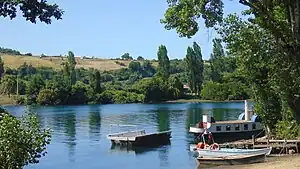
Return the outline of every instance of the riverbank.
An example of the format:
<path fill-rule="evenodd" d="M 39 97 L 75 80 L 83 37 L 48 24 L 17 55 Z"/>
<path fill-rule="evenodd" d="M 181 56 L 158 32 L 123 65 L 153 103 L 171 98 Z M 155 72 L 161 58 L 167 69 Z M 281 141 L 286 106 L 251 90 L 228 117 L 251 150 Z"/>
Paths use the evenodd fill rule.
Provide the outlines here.
<path fill-rule="evenodd" d="M 168 103 L 191 103 L 189 102 L 194 103 L 202 102 L 206 103 L 211 102 L 219 103 L 223 103 L 238 102 L 244 102 L 244 100 L 226 100 L 222 101 L 210 100 L 194 99 L 179 99 L 177 100 L 170 100 L 165 102 Z M 253 101 L 251 100 L 250 100 L 248 101 Z"/>
<path fill-rule="evenodd" d="M 227 100 L 223 101 L 209 100 L 193 99 L 179 99 L 177 100 L 172 100 L 161 102 L 159 103 L 202 103 L 200 102 L 205 103 L 210 103 L 208 102 L 217 103 L 229 103 L 244 102 L 244 100 Z M 9 97 L 6 95 L 0 95 L 0 105 L 16 105 L 16 101 L 14 100 L 13 96 Z"/>
<path fill-rule="evenodd" d="M 245 165 L 241 165 L 225 166 L 221 166 L 210 168 L 211 169 L 263 169 L 279 169 L 283 168 L 294 169 L 299 169 L 300 167 L 300 155 L 296 155 L 294 156 L 290 156 L 272 157 L 268 157 L 264 163 L 249 164 Z"/>
<path fill-rule="evenodd" d="M 16 105 L 16 103 L 12 96 L 10 97 L 9 97 L 6 95 L 0 95 L 0 105 Z"/>

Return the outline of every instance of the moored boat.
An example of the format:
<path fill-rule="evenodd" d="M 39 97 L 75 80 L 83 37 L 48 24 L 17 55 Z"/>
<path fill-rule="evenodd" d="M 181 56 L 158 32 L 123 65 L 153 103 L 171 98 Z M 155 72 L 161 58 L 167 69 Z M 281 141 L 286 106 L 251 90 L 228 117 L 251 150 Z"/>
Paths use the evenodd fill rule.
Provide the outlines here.
<path fill-rule="evenodd" d="M 232 148 L 234 149 L 226 148 L 220 148 L 219 150 L 203 149 L 197 149 L 195 144 L 190 146 L 190 151 L 194 152 L 193 156 L 205 155 L 206 156 L 220 156 L 237 155 L 243 155 L 260 154 L 265 154 L 266 156 L 270 155 L 271 151 L 272 151 L 272 147 L 259 149 L 240 149 Z"/>
<path fill-rule="evenodd" d="M 112 144 L 124 145 L 129 146 L 149 147 L 153 147 L 161 145 L 165 145 L 170 143 L 171 133 L 171 131 L 166 131 L 150 133 L 146 133 L 146 131 L 142 129 L 140 130 L 133 130 L 124 132 L 120 132 L 107 135 L 107 139 L 111 140 Z M 121 127 L 130 126 L 136 126 L 134 125 L 116 125 Z"/>
<path fill-rule="evenodd" d="M 265 161 L 266 155 L 263 153 L 259 154 L 248 154 L 246 155 L 242 154 L 238 155 L 220 156 L 201 156 L 197 157 L 197 161 L 201 164 L 206 164 L 225 165 L 232 165 L 245 164 L 249 164 L 263 162 Z"/>
<path fill-rule="evenodd" d="M 203 115 L 203 117 L 202 121 L 195 125 L 190 127 L 189 132 L 194 134 L 196 137 L 196 141 L 198 141 L 200 135 L 206 130 L 214 135 L 215 141 L 219 143 L 229 142 L 244 139 L 251 139 L 254 134 L 257 138 L 258 137 L 264 136 L 264 132 L 263 127 L 261 123 L 261 120 L 257 114 L 253 113 L 253 111 L 252 110 L 248 110 L 248 103 L 246 99 L 245 101 L 245 112 L 240 114 L 237 120 L 217 121 L 214 118 L 207 114 Z"/>

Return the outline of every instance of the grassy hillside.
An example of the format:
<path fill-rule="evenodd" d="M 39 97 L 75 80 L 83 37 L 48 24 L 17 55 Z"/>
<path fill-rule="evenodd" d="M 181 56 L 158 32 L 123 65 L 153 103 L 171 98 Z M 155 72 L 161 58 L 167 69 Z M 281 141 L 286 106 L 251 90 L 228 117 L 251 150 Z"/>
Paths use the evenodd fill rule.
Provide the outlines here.
<path fill-rule="evenodd" d="M 40 58 L 39 56 L 30 56 L 18 55 L 0 54 L 4 62 L 5 66 L 12 68 L 17 68 L 25 62 L 28 64 L 30 64 L 34 67 L 41 67 L 43 66 L 48 67 L 52 67 L 56 69 L 60 69 L 62 68 L 62 64 L 66 59 L 66 57 L 44 57 Z M 100 59 L 81 59 L 78 57 L 76 57 L 76 61 L 77 63 L 76 67 L 90 68 L 94 68 L 102 71 L 107 70 L 115 70 L 120 69 L 124 67 L 127 67 L 128 65 L 131 61 L 127 60 L 122 60 Z M 155 62 L 151 63 L 155 66 L 157 66 L 157 62 Z"/>

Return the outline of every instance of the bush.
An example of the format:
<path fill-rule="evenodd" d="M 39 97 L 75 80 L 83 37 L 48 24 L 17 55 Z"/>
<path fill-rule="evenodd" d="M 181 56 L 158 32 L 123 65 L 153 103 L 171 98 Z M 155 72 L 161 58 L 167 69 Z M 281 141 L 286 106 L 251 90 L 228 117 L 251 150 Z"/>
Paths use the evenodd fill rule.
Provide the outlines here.
<path fill-rule="evenodd" d="M 288 120 L 282 120 L 284 121 L 279 121 L 276 125 L 276 135 L 278 138 L 279 139 L 294 139 L 300 136 L 300 125 L 295 121 L 297 120 L 286 121 Z"/>
<path fill-rule="evenodd" d="M 0 123 L 0 164 L 1 168 L 10 169 L 22 169 L 25 165 L 38 163 L 40 157 L 46 155 L 46 147 L 50 142 L 50 137 L 51 137 L 49 129 L 40 129 L 40 124 L 37 117 L 31 113 L 27 113 L 19 120 L 11 115 L 5 110 L 2 108 L 0 108 L 0 112 L 2 116 Z"/>

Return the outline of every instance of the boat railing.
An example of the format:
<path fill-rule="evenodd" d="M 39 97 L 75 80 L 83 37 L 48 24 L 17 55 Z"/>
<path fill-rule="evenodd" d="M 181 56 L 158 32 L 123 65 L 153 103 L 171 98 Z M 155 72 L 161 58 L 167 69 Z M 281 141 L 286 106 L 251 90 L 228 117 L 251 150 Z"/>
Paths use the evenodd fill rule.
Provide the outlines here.
<path fill-rule="evenodd" d="M 118 131 L 116 132 L 134 131 L 133 130 L 137 131 L 138 130 L 137 125 L 127 124 L 110 124 L 109 133 L 110 135 L 113 131 L 113 128 L 116 127 L 118 127 Z M 131 128 L 134 127 L 134 129 Z"/>

